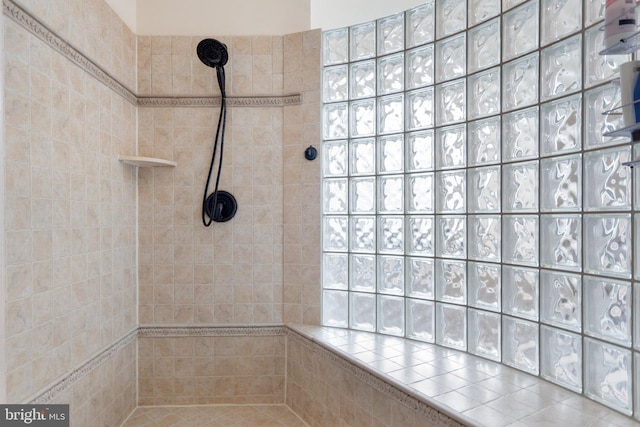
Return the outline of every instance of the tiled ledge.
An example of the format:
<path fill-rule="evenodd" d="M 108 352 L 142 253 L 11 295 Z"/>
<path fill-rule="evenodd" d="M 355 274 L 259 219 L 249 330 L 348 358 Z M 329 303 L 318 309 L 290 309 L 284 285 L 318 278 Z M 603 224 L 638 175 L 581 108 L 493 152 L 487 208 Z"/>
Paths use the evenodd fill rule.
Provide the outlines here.
<path fill-rule="evenodd" d="M 288 334 L 291 339 L 304 340 L 316 347 L 315 351 L 322 353 L 323 357 L 342 360 L 341 367 L 351 366 L 350 370 L 368 383 L 389 393 L 389 386 L 397 389 L 399 398 L 404 394 L 410 399 L 414 398 L 425 406 L 420 412 L 438 411 L 453 419 L 448 424 L 458 423 L 471 426 L 492 426 L 531 427 L 564 425 L 569 426 L 640 426 L 635 420 L 577 394 L 538 378 L 503 365 L 462 352 L 430 344 L 394 337 L 364 332 L 325 327 L 301 325 L 288 325 Z"/>

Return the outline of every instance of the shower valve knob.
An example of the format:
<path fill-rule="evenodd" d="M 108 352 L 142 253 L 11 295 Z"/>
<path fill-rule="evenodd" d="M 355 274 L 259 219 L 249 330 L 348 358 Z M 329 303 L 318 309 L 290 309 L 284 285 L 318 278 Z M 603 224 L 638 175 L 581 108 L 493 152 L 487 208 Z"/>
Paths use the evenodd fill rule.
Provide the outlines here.
<path fill-rule="evenodd" d="M 304 154 L 306 159 L 310 161 L 312 161 L 316 159 L 317 155 L 317 149 L 312 146 L 310 146 L 305 150 Z"/>

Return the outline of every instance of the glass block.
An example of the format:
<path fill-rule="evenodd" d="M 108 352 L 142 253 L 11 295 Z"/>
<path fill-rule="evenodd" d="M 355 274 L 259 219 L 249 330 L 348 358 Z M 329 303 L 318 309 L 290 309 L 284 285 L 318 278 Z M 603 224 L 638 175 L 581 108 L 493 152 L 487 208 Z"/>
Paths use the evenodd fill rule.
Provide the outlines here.
<path fill-rule="evenodd" d="M 436 81 L 440 82 L 453 79 L 464 76 L 466 71 L 466 35 L 464 33 L 436 42 Z"/>
<path fill-rule="evenodd" d="M 434 116 L 434 99 L 433 90 L 432 86 L 427 88 L 406 93 L 406 102 L 407 130 L 414 130 L 428 128 L 433 126 Z"/>
<path fill-rule="evenodd" d="M 323 271 L 322 280 L 324 289 L 337 289 L 346 290 L 348 287 L 348 259 L 346 254 L 323 253 Z"/>
<path fill-rule="evenodd" d="M 502 237 L 503 261 L 516 264 L 538 266 L 538 217 L 534 216 L 509 216 L 505 215 L 503 218 Z"/>
<path fill-rule="evenodd" d="M 449 216 L 443 217 L 439 216 L 437 219 L 436 245 L 437 255 L 448 258 L 466 258 L 466 218 L 462 216 L 453 217 Z"/>
<path fill-rule="evenodd" d="M 350 57 L 351 61 L 355 61 L 373 57 L 376 55 L 376 25 L 375 20 L 357 25 L 353 25 L 350 29 Z"/>
<path fill-rule="evenodd" d="M 542 377 L 552 382 L 578 393 L 582 393 L 582 339 L 579 335 L 556 329 L 545 326 L 541 326 L 541 362 L 540 373 Z"/>
<path fill-rule="evenodd" d="M 634 210 L 640 210 L 640 185 L 635 184 L 634 187 Z M 635 182 L 639 182 L 640 178 L 640 169 L 635 167 L 634 166 L 632 173 L 634 178 L 633 178 Z M 633 155 L 635 159 L 640 158 L 640 148 L 637 144 L 633 144 Z M 636 271 L 640 274 L 640 269 Z"/>
<path fill-rule="evenodd" d="M 328 290 L 324 290 L 323 293 L 322 318 L 322 322 L 324 326 L 348 328 L 348 318 L 349 306 L 348 297 L 349 293 L 344 291 Z"/>
<path fill-rule="evenodd" d="M 629 168 L 621 164 L 630 160 L 631 152 L 630 147 L 619 147 L 619 148 L 585 153 L 585 208 L 589 210 L 613 210 L 627 210 L 631 208 L 631 181 L 632 175 Z"/>
<path fill-rule="evenodd" d="M 469 320 L 468 335 L 468 351 L 473 354 L 499 362 L 501 355 L 501 318 L 499 314 L 486 312 L 472 309 L 468 309 Z"/>
<path fill-rule="evenodd" d="M 400 13 L 377 20 L 378 30 L 378 55 L 382 55 L 402 50 L 404 47 L 404 13 Z"/>
<path fill-rule="evenodd" d="M 584 378 L 584 394 L 589 397 L 601 403 L 627 415 L 632 415 L 632 378 L 631 359 L 632 355 L 630 351 L 594 340 L 585 337 L 584 362 L 585 369 Z"/>
<path fill-rule="evenodd" d="M 433 217 L 415 216 L 411 216 L 407 218 L 407 242 L 408 244 L 407 253 L 412 255 L 427 256 L 434 256 L 434 237 L 433 232 L 434 230 Z"/>
<path fill-rule="evenodd" d="M 323 101 L 325 102 L 345 101 L 348 97 L 348 69 L 347 65 L 340 65 L 338 66 L 324 68 L 323 73 Z"/>
<path fill-rule="evenodd" d="M 395 256 L 378 256 L 378 293 L 396 295 L 404 295 L 404 258 Z"/>
<path fill-rule="evenodd" d="M 500 64 L 500 19 L 497 18 L 484 24 L 469 30 L 468 35 L 468 74 Z"/>
<path fill-rule="evenodd" d="M 419 258 L 408 257 L 407 259 L 406 272 L 406 288 L 407 296 L 415 298 L 434 300 L 434 263 L 433 259 Z"/>
<path fill-rule="evenodd" d="M 387 94 L 402 91 L 404 88 L 404 53 L 399 53 L 378 59 L 377 78 L 378 76 L 378 94 Z"/>
<path fill-rule="evenodd" d="M 348 247 L 348 237 L 347 233 L 348 227 L 347 217 L 342 216 L 338 217 L 333 216 L 329 217 L 328 216 L 323 218 L 323 249 L 326 251 L 346 252 Z"/>
<path fill-rule="evenodd" d="M 602 49 L 604 45 L 604 33 L 597 25 L 585 31 L 585 52 L 584 50 L 586 68 L 585 79 L 585 87 L 590 87 L 605 81 L 610 80 L 618 75 L 619 71 L 619 65 L 626 62 L 630 59 L 629 55 L 600 55 L 599 53 Z"/>
<path fill-rule="evenodd" d="M 402 132 L 404 128 L 404 94 L 397 94 L 378 98 L 378 134 L 384 134 L 398 132 Z"/>
<path fill-rule="evenodd" d="M 407 317 L 406 321 L 407 325 L 407 338 L 413 339 L 425 342 L 433 343 L 435 340 L 434 319 L 435 321 L 435 304 L 430 301 L 407 299 L 406 304 L 406 311 Z"/>
<path fill-rule="evenodd" d="M 538 99 L 538 83 L 539 79 L 538 70 L 538 54 L 536 53 L 520 58 L 506 64 L 503 68 L 503 109 L 507 111 L 537 103 Z"/>
<path fill-rule="evenodd" d="M 436 300 L 456 304 L 466 304 L 466 264 L 465 262 L 436 259 Z"/>
<path fill-rule="evenodd" d="M 408 200 L 407 209 L 407 213 L 433 213 L 434 209 L 434 178 L 432 173 L 428 173 L 426 174 L 414 174 L 407 176 L 407 196 Z"/>
<path fill-rule="evenodd" d="M 503 293 L 502 308 L 503 312 L 522 318 L 537 321 L 539 312 L 538 301 L 539 277 L 538 270 L 508 266 L 503 266 L 502 289 Z"/>
<path fill-rule="evenodd" d="M 468 123 L 468 161 L 470 166 L 474 166 L 488 164 L 494 164 L 500 161 L 501 120 L 499 116 Z"/>
<path fill-rule="evenodd" d="M 590 276 L 584 276 L 584 332 L 597 338 L 623 346 L 630 347 L 632 342 L 632 290 L 631 283 L 615 280 Z"/>
<path fill-rule="evenodd" d="M 565 214 L 561 215 L 541 215 L 541 244 L 544 249 L 541 255 L 541 265 L 546 267 L 576 271 L 581 271 L 581 250 L 582 246 L 581 229 L 581 215 L 572 215 Z"/>
<path fill-rule="evenodd" d="M 370 136 L 375 134 L 376 130 L 376 111 L 375 100 L 371 99 L 366 99 L 364 100 L 354 101 L 350 103 L 350 118 L 349 116 L 350 124 L 350 136 L 355 138 L 356 137 Z"/>
<path fill-rule="evenodd" d="M 484 117 L 500 113 L 500 101 L 501 97 L 500 92 L 500 69 L 496 68 L 469 77 L 468 82 L 468 116 L 470 120 L 472 119 Z"/>
<path fill-rule="evenodd" d="M 330 214 L 347 213 L 348 203 L 348 199 L 347 178 L 342 178 L 340 179 L 325 179 L 323 182 L 323 212 L 326 214 Z"/>
<path fill-rule="evenodd" d="M 542 46 L 556 41 L 566 36 L 582 29 L 582 0 L 549 0 L 543 1 L 542 14 Z"/>
<path fill-rule="evenodd" d="M 503 36 L 502 53 L 504 61 L 520 56 L 537 48 L 539 39 L 538 30 L 538 0 L 527 3 L 508 12 L 503 15 Z"/>
<path fill-rule="evenodd" d="M 436 168 L 443 169 L 460 168 L 466 166 L 466 125 L 458 125 L 449 127 L 436 129 Z"/>
<path fill-rule="evenodd" d="M 469 169 L 468 174 L 469 183 L 468 190 L 468 196 L 469 212 L 480 213 L 500 212 L 501 186 L 501 178 L 500 180 L 501 171 L 500 166 L 492 166 L 490 167 L 485 167 Z"/>
<path fill-rule="evenodd" d="M 468 262 L 468 302 L 470 306 L 498 312 L 501 310 L 501 268 L 499 265 Z"/>
<path fill-rule="evenodd" d="M 323 139 L 340 139 L 348 137 L 348 109 L 346 103 L 340 103 L 338 104 L 327 104 L 323 106 Z"/>
<path fill-rule="evenodd" d="M 534 212 L 538 210 L 538 162 L 535 161 L 521 163 L 507 164 L 503 166 L 503 186 L 502 190 L 503 194 L 503 210 L 506 212 Z"/>
<path fill-rule="evenodd" d="M 500 262 L 501 228 L 500 216 L 490 216 L 484 215 L 482 216 L 469 216 L 469 258 L 482 261 Z"/>
<path fill-rule="evenodd" d="M 375 173 L 375 140 L 371 138 L 366 139 L 352 140 L 349 145 L 350 149 L 350 175 L 371 175 Z"/>
<path fill-rule="evenodd" d="M 582 302 L 582 281 L 581 276 L 574 274 L 562 273 L 546 270 L 542 270 L 540 279 L 541 281 L 541 298 L 540 317 L 543 322 L 557 326 L 577 332 L 581 332 Z"/>
<path fill-rule="evenodd" d="M 440 303 L 436 303 L 436 343 L 443 346 L 466 351 L 467 336 L 466 331 L 466 308 L 461 306 L 452 305 Z"/>
<path fill-rule="evenodd" d="M 581 55 L 582 37 L 578 35 L 542 50 L 541 57 L 541 96 L 543 100 L 550 99 L 578 91 L 582 88 L 582 59 Z"/>
<path fill-rule="evenodd" d="M 502 323 L 502 363 L 534 375 L 538 375 L 539 369 L 539 341 L 538 324 L 536 323 L 514 318 L 507 316 L 503 316 Z"/>
<path fill-rule="evenodd" d="M 375 294 L 357 293 L 354 292 L 349 294 L 350 298 L 350 308 L 349 313 L 350 315 L 349 328 L 364 331 L 375 332 L 376 328 L 376 301 L 377 299 Z"/>
<path fill-rule="evenodd" d="M 436 99 L 437 125 L 446 125 L 461 122 L 466 119 L 466 85 L 465 78 L 436 86 Z"/>
<path fill-rule="evenodd" d="M 515 112 L 504 115 L 502 125 L 502 133 L 503 149 L 502 156 L 504 161 L 521 160 L 538 157 L 539 147 L 538 108 L 535 107 Z"/>
<path fill-rule="evenodd" d="M 376 292 L 377 287 L 376 282 L 376 255 L 350 255 L 349 273 L 349 288 L 351 291 L 372 293 Z"/>
<path fill-rule="evenodd" d="M 640 256 L 637 255 L 640 254 L 640 214 L 636 213 L 634 216 L 635 225 L 634 234 L 635 251 L 634 262 L 634 266 L 635 278 L 637 281 L 640 277 Z M 638 337 L 638 346 L 640 346 L 640 324 L 637 329 Z M 635 305 L 640 311 L 640 301 Z M 636 318 L 640 320 L 640 314 Z M 640 291 L 636 295 L 640 296 Z"/>
<path fill-rule="evenodd" d="M 579 210 L 581 206 L 581 159 L 579 154 L 574 156 L 546 159 L 541 160 L 542 180 L 542 190 L 541 211 L 556 211 Z"/>
<path fill-rule="evenodd" d="M 350 216 L 350 250 L 353 252 L 375 253 L 376 249 L 376 225 L 374 216 Z"/>
<path fill-rule="evenodd" d="M 635 313 L 634 314 L 634 325 L 635 331 L 634 335 L 635 335 L 633 340 L 634 346 L 633 346 L 636 350 L 640 349 L 640 322 L 637 320 L 640 319 L 640 283 L 637 282 L 633 284 L 633 293 L 634 301 L 633 301 Z"/>
<path fill-rule="evenodd" d="M 584 259 L 586 272 L 626 278 L 631 278 L 631 215 L 618 214 L 596 215 L 584 215 L 585 234 L 584 239 L 585 254 Z"/>
<path fill-rule="evenodd" d="M 527 0 L 502 0 L 502 11 L 506 11 L 520 4 L 525 2 Z"/>
<path fill-rule="evenodd" d="M 348 168 L 347 141 L 343 140 L 339 141 L 323 142 L 322 146 L 323 148 L 322 162 L 323 166 L 323 174 L 325 177 L 340 176 L 344 176 L 348 174 Z"/>
<path fill-rule="evenodd" d="M 376 95 L 376 64 L 375 60 L 369 60 L 356 63 L 350 65 L 350 95 L 352 99 L 371 97 Z"/>
<path fill-rule="evenodd" d="M 640 408 L 640 385 L 638 381 L 634 381 L 635 395 L 635 406 L 636 408 Z M 634 353 L 634 360 L 635 372 L 640 372 L 640 353 L 635 352 L 637 353 Z M 636 410 L 635 418 L 640 420 L 640 411 Z"/>
<path fill-rule="evenodd" d="M 350 180 L 350 205 L 351 213 L 375 213 L 376 209 L 376 178 L 354 178 Z"/>
<path fill-rule="evenodd" d="M 421 5 L 407 11 L 406 14 L 406 23 L 407 27 L 406 32 L 406 39 L 407 47 L 411 47 L 423 44 L 432 41 L 434 38 L 434 5 L 433 1 L 428 1 Z"/>
<path fill-rule="evenodd" d="M 378 138 L 378 162 L 379 160 L 378 171 L 380 174 L 404 172 L 404 139 L 402 134 L 399 135 L 391 135 Z"/>
<path fill-rule="evenodd" d="M 479 23 L 491 18 L 499 15 L 501 10 L 500 0 L 468 0 L 468 17 L 469 27 L 472 27 Z"/>
<path fill-rule="evenodd" d="M 581 149 L 582 100 L 580 95 L 570 97 L 548 103 L 541 105 L 541 149 L 543 154 L 552 154 L 577 151 Z"/>
<path fill-rule="evenodd" d="M 407 51 L 406 56 L 406 89 L 413 89 L 433 84 L 434 80 L 434 59 L 433 44 L 428 45 Z"/>
<path fill-rule="evenodd" d="M 378 213 L 403 213 L 404 209 L 404 199 L 403 195 L 404 181 L 403 176 L 382 176 L 378 178 L 378 198 L 379 202 Z"/>
<path fill-rule="evenodd" d="M 402 254 L 404 250 L 404 221 L 403 217 L 378 217 L 378 249 L 380 253 L 395 254 Z"/>
<path fill-rule="evenodd" d="M 406 138 L 407 154 L 407 172 L 416 172 L 432 170 L 434 166 L 433 157 L 433 131 L 429 130 L 428 131 L 424 131 L 409 133 Z"/>
<path fill-rule="evenodd" d="M 616 143 L 626 139 L 623 137 L 609 137 L 603 136 L 604 134 L 624 127 L 623 117 L 622 114 L 604 114 L 605 112 L 620 106 L 621 102 L 619 85 L 612 84 L 599 87 L 585 92 L 584 101 L 584 126 L 585 132 L 584 139 L 585 147 L 590 148 L 599 147 Z"/>
<path fill-rule="evenodd" d="M 465 202 L 466 174 L 463 170 L 459 172 L 440 172 L 436 174 L 436 187 L 438 191 L 436 195 L 436 207 L 438 213 L 465 213 Z"/>
<path fill-rule="evenodd" d="M 344 63 L 348 62 L 348 27 L 325 31 L 323 33 L 323 41 L 322 45 L 323 51 L 323 65 L 330 65 Z"/>
<path fill-rule="evenodd" d="M 585 27 L 589 26 L 594 23 L 603 19 L 605 10 L 605 0 L 584 0 L 585 8 Z"/>
<path fill-rule="evenodd" d="M 466 29 L 466 2 L 457 0 L 438 0 L 436 3 L 436 10 L 437 14 L 436 19 L 436 34 L 438 39 L 439 39 Z"/>
<path fill-rule="evenodd" d="M 377 331 L 383 334 L 399 336 L 404 336 L 405 313 L 404 312 L 404 298 L 400 297 L 380 295 L 378 297 Z"/>

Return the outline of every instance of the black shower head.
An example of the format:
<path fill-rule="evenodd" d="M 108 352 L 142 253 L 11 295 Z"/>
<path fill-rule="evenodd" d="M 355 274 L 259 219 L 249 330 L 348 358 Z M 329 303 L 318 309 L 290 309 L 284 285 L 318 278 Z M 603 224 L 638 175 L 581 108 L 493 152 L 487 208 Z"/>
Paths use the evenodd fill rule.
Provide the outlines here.
<path fill-rule="evenodd" d="M 222 67 L 228 62 L 228 53 L 226 45 L 214 39 L 204 39 L 197 45 L 197 54 L 201 61 L 206 65 L 213 68 Z"/>

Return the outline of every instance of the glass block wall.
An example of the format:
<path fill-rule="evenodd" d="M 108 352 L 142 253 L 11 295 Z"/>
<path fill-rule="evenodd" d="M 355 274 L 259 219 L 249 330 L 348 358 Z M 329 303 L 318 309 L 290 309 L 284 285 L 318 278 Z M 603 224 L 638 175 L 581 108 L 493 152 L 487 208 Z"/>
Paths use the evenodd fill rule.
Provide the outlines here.
<path fill-rule="evenodd" d="M 633 372 L 640 372 L 640 327 L 632 334 L 632 317 L 640 318 L 640 256 L 634 257 L 633 231 L 640 225 L 640 193 L 632 194 L 632 169 L 621 164 L 633 158 L 629 137 L 603 137 L 604 133 L 623 127 L 620 115 L 602 114 L 619 104 L 618 66 L 631 56 L 601 56 L 604 0 L 436 0 L 393 16 L 323 33 L 323 324 L 383 333 L 440 344 L 500 362 L 574 390 L 626 414 L 640 416 L 640 392 L 633 389 Z"/>

